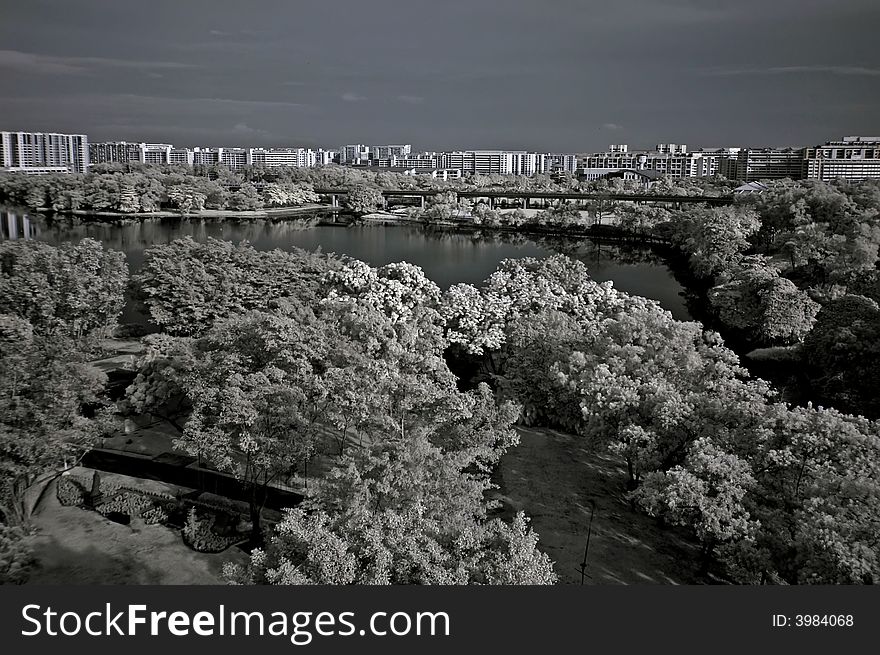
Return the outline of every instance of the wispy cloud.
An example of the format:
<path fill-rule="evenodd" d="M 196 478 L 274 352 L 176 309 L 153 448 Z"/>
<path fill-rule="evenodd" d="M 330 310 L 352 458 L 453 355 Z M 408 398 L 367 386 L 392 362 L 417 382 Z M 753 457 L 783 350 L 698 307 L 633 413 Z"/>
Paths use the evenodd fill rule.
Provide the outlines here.
<path fill-rule="evenodd" d="M 744 69 L 718 69 L 705 71 L 704 74 L 712 76 L 770 75 L 805 74 L 825 74 L 849 76 L 880 76 L 880 68 L 876 68 L 860 66 L 832 65 L 800 65 L 796 66 L 784 66 Z"/>
<path fill-rule="evenodd" d="M 363 101 L 368 99 L 366 97 L 353 92 L 346 92 L 341 95 L 341 99 L 346 102 L 358 102 Z"/>
<path fill-rule="evenodd" d="M 425 101 L 424 97 L 412 95 L 407 95 L 398 95 L 397 99 L 401 102 L 409 104 L 421 104 Z"/>
<path fill-rule="evenodd" d="M 198 68 L 198 66 L 178 62 L 133 60 L 113 58 L 90 57 L 56 56 L 44 55 L 14 50 L 0 50 L 0 68 L 33 74 L 59 75 L 78 74 L 85 74 L 99 69 L 114 68 L 119 68 L 149 70 L 165 70 Z"/>
<path fill-rule="evenodd" d="M 623 126 L 618 124 L 609 122 L 602 124 L 602 129 L 611 131 L 615 131 L 622 130 Z"/>

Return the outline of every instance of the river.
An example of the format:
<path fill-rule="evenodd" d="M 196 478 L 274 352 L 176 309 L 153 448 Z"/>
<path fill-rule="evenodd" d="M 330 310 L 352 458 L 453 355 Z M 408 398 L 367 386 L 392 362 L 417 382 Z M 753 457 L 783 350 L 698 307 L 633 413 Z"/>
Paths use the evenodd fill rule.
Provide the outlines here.
<path fill-rule="evenodd" d="M 280 221 L 243 219 L 237 217 L 202 219 L 177 218 L 136 220 L 128 219 L 121 222 L 81 222 L 76 220 L 49 218 L 42 215 L 5 208 L 0 210 L 0 239 L 33 239 L 53 244 L 90 238 L 103 242 L 106 247 L 124 252 L 131 270 L 135 271 L 142 265 L 145 249 L 186 236 L 202 242 L 211 237 L 236 242 L 247 241 L 260 250 L 301 248 L 348 255 L 376 266 L 392 262 L 405 261 L 420 266 L 428 277 L 443 289 L 460 282 L 479 284 L 493 272 L 500 261 L 507 258 L 545 257 L 559 251 L 586 263 L 593 278 L 601 283 L 610 279 L 619 290 L 657 300 L 679 320 L 690 320 L 691 316 L 685 302 L 684 291 L 662 258 L 649 248 L 612 245 L 586 239 L 536 237 L 487 231 L 477 233 L 425 228 L 414 225 L 351 225 L 313 216 Z M 125 310 L 121 322 L 139 322 L 143 319 L 130 304 Z"/>

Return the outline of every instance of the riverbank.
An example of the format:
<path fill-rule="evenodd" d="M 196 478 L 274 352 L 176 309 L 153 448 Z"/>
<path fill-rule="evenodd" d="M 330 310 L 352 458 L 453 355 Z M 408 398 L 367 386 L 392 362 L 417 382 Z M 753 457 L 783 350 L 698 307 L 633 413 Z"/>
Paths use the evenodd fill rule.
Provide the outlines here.
<path fill-rule="evenodd" d="M 572 227 L 566 228 L 550 225 L 525 224 L 516 226 L 508 225 L 493 225 L 482 223 L 475 223 L 472 217 L 441 220 L 426 220 L 392 212 L 375 212 L 361 216 L 359 220 L 364 223 L 386 226 L 403 225 L 421 226 L 427 228 L 438 228 L 468 233 L 491 232 L 551 237 L 621 241 L 635 245 L 656 246 L 671 246 L 670 240 L 664 237 L 645 233 L 635 233 L 623 229 L 615 225 L 604 225 L 596 224 L 586 227 Z"/>
<path fill-rule="evenodd" d="M 86 210 L 77 210 L 56 212 L 50 208 L 40 208 L 36 210 L 28 210 L 50 215 L 70 216 L 101 219 L 106 220 L 181 218 L 221 219 L 226 218 L 271 219 L 288 217 L 305 213 L 334 212 L 339 209 L 323 204 L 309 204 L 295 207 L 287 207 L 267 208 L 255 210 L 205 209 L 188 213 L 182 213 L 173 211 L 139 212 L 127 213 Z"/>

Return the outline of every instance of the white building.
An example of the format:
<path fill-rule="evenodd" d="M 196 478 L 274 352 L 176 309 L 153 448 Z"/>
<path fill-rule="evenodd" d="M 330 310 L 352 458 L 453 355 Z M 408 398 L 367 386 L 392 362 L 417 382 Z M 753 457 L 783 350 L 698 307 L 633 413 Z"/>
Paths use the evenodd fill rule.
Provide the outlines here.
<path fill-rule="evenodd" d="M 318 158 L 316 153 L 313 149 L 299 148 L 250 148 L 248 164 L 270 168 L 275 167 L 313 167 L 318 164 Z M 322 155 L 322 161 L 328 160 L 327 155 Z"/>
<path fill-rule="evenodd" d="M 839 178 L 856 180 L 874 178 L 880 178 L 880 136 L 847 136 L 838 141 L 829 141 L 823 145 L 805 149 L 804 158 L 804 174 L 807 178 L 828 181 Z"/>
<path fill-rule="evenodd" d="M 88 172 L 89 162 L 89 149 L 87 136 L 82 134 L 10 132 L 2 131 L 0 135 L 0 168 L 13 169 L 47 169 L 55 169 L 78 173 Z"/>
<path fill-rule="evenodd" d="M 655 150 L 660 153 L 671 154 L 687 154 L 687 144 L 661 143 L 656 146 Z"/>

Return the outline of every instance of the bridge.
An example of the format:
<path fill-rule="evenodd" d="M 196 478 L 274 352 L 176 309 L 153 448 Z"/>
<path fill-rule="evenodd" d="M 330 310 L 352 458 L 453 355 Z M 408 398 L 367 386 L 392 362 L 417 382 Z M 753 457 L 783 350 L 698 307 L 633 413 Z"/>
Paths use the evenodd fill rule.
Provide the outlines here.
<path fill-rule="evenodd" d="M 381 191 L 384 198 L 416 198 L 420 200 L 421 208 L 425 208 L 427 198 L 446 193 L 453 193 L 457 198 L 469 198 L 483 200 L 492 208 L 497 200 L 521 200 L 524 208 L 528 208 L 533 201 L 540 200 L 542 206 L 551 205 L 555 202 L 598 202 L 623 201 L 636 203 L 661 205 L 678 209 L 687 204 L 703 204 L 711 206 L 725 206 L 734 203 L 734 196 L 692 196 L 645 194 L 593 193 L 532 191 L 432 189 L 385 189 Z M 339 199 L 349 194 L 349 188 L 316 188 L 315 192 L 321 196 L 329 197 L 333 207 L 339 206 Z"/>

